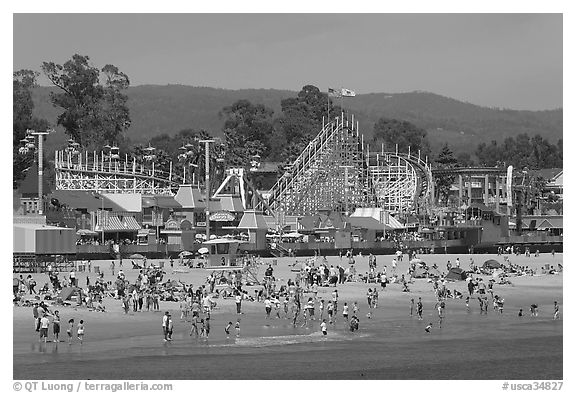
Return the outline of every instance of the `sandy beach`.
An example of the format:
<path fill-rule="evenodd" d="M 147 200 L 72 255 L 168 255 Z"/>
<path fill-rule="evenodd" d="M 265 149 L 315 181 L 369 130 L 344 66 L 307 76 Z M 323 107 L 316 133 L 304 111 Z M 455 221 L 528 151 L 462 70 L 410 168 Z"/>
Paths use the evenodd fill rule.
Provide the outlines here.
<path fill-rule="evenodd" d="M 400 284 L 390 284 L 379 293 L 379 305 L 371 319 L 366 318 L 367 309 L 366 291 L 378 285 L 355 282 L 338 285 L 339 306 L 357 301 L 359 306 L 360 328 L 357 333 L 349 333 L 340 311 L 336 323 L 328 327 L 328 336 L 322 337 L 317 320 L 309 328 L 293 327 L 288 319 L 266 319 L 263 303 L 243 301 L 241 320 L 241 338 L 226 339 L 224 327 L 228 321 L 236 322 L 234 299 L 217 299 L 218 307 L 212 312 L 212 330 L 209 340 L 189 337 L 190 323 L 180 321 L 179 302 L 160 302 L 160 312 L 140 312 L 124 314 L 119 300 L 105 298 L 106 313 L 91 312 L 85 308 L 59 307 L 64 335 L 68 318 L 84 319 L 86 328 L 85 342 L 40 344 L 33 326 L 32 307 L 13 307 L 14 379 L 57 379 L 404 379 L 562 379 L 562 332 L 563 274 L 540 275 L 540 268 L 546 264 L 563 264 L 563 254 L 543 254 L 538 257 L 510 256 L 511 263 L 535 267 L 538 275 L 511 277 L 512 285 L 494 285 L 494 293 L 505 298 L 504 314 L 494 312 L 490 301 L 488 315 L 480 315 L 477 298 L 471 299 L 468 313 L 463 299 L 447 299 L 446 318 L 440 330 L 434 306 L 436 302 L 432 286 L 426 279 L 416 279 L 408 292 L 402 292 Z M 471 256 L 478 266 L 490 257 L 503 262 L 503 257 L 494 255 L 437 255 L 422 255 L 427 265 L 438 264 L 440 272 L 446 272 L 446 260 L 455 261 L 459 256 L 462 268 L 467 269 Z M 208 270 L 181 268 L 176 260 L 172 270 L 165 260 L 165 279 L 177 279 L 197 286 L 205 283 Z M 295 258 L 279 258 L 274 268 L 275 278 L 285 280 L 296 277 L 290 266 Z M 174 341 L 165 344 L 162 339 L 161 322 L 164 311 L 170 311 L 174 320 Z M 409 316 L 410 298 L 423 297 L 424 321 Z M 93 261 L 105 274 L 105 281 L 113 280 L 109 261 Z M 138 272 L 127 259 L 123 267 L 128 280 L 133 282 Z M 385 265 L 390 273 L 393 256 L 377 256 L 378 271 Z M 366 256 L 356 258 L 357 272 L 368 272 L 368 260 Z M 447 283 L 447 287 L 466 293 L 465 281 Z M 318 296 L 328 301 L 333 288 L 320 287 Z M 560 304 L 560 320 L 552 320 L 554 299 Z M 77 272 L 79 284 L 85 286 L 86 274 L 95 279 L 95 273 Z M 539 304 L 539 317 L 530 317 L 529 307 L 533 303 Z M 328 257 L 328 263 L 347 265 L 346 258 Z M 33 274 L 40 287 L 47 281 L 47 274 Z M 406 255 L 397 270 L 404 274 L 409 267 Z M 429 321 L 434 323 L 431 334 L 425 333 L 424 328 Z M 519 308 L 524 309 L 524 317 L 518 317 Z"/>

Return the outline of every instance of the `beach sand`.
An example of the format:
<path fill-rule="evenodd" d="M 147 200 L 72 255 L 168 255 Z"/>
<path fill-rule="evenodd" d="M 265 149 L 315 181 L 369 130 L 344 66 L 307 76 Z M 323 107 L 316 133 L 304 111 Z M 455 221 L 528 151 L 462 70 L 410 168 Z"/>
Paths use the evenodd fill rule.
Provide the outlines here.
<path fill-rule="evenodd" d="M 218 307 L 213 311 L 211 335 L 208 340 L 189 337 L 190 323 L 180 322 L 179 302 L 160 302 L 160 312 L 123 313 L 120 300 L 105 299 L 106 313 L 89 312 L 85 308 L 59 307 L 62 323 L 61 340 L 65 340 L 66 321 L 71 318 L 85 321 L 86 332 L 84 345 L 80 345 L 76 338 L 71 346 L 67 342 L 40 344 L 33 326 L 32 308 L 14 307 L 13 320 L 14 379 L 347 379 L 562 379 L 563 332 L 562 321 L 562 275 L 538 275 L 511 277 L 512 285 L 494 285 L 494 293 L 505 298 L 504 315 L 494 312 L 490 301 L 488 315 L 480 315 L 477 299 L 471 299 L 469 314 L 462 299 L 447 299 L 446 317 L 440 330 L 434 306 L 436 301 L 431 284 L 419 278 L 410 286 L 411 292 L 403 293 L 399 284 L 390 284 L 380 292 L 379 305 L 371 319 L 366 318 L 367 309 L 366 292 L 377 284 L 351 283 L 338 285 L 340 311 L 345 302 L 359 304 L 360 330 L 353 334 L 349 332 L 340 312 L 335 325 L 329 325 L 326 338 L 320 334 L 319 321 L 313 322 L 309 328 L 293 327 L 288 319 L 265 319 L 263 303 L 243 301 L 241 320 L 241 337 L 226 339 L 224 327 L 228 321 L 236 322 L 234 299 L 217 299 Z M 441 272 L 446 271 L 446 261 L 460 258 L 462 268 L 467 269 L 471 256 L 478 266 L 491 257 L 503 262 L 503 257 L 494 255 L 436 255 L 422 255 L 428 266 L 436 262 Z M 165 279 L 178 279 L 197 286 L 205 283 L 209 271 L 178 267 L 175 259 L 174 273 L 167 262 Z M 563 263 L 561 254 L 543 254 L 538 257 L 510 256 L 511 262 L 535 267 L 539 273 L 542 265 Z M 294 258 L 278 258 L 273 275 L 286 281 L 296 275 L 291 269 Z M 164 311 L 170 311 L 174 320 L 174 341 L 167 343 L 163 341 L 161 323 Z M 410 298 L 422 297 L 424 305 L 424 321 L 409 316 Z M 377 256 L 378 270 L 385 264 L 390 274 L 393 256 Z M 361 273 L 368 271 L 368 260 L 366 256 L 356 258 L 356 270 Z M 92 261 L 104 271 L 106 280 L 112 280 L 109 261 Z M 138 272 L 130 268 L 130 260 L 124 260 L 124 271 L 132 283 Z M 561 320 L 552 320 L 554 299 L 560 303 Z M 448 288 L 467 293 L 464 281 L 447 284 Z M 320 287 L 319 297 L 329 300 L 333 288 Z M 539 303 L 539 317 L 529 317 L 529 305 Z M 328 257 L 328 263 L 347 265 L 346 258 Z M 408 267 L 407 255 L 398 266 L 398 272 L 405 273 Z M 39 288 L 47 279 L 46 274 L 34 274 Z M 83 287 L 87 273 L 78 272 L 77 277 Z M 427 322 L 434 322 L 431 334 L 424 333 Z M 524 309 L 524 317 L 517 317 L 519 308 Z M 91 282 L 97 276 L 91 272 Z M 262 276 L 265 266 L 259 269 Z"/>

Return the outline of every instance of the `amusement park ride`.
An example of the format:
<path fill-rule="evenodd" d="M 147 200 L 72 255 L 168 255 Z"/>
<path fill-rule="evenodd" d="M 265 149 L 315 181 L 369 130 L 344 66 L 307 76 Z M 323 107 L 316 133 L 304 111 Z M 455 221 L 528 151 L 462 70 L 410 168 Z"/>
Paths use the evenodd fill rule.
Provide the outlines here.
<path fill-rule="evenodd" d="M 392 151 L 369 151 L 369 146 L 365 144 L 354 116 L 342 115 L 324 124 L 318 135 L 313 139 L 281 176 L 270 190 L 257 190 L 251 179 L 251 170 L 243 168 L 230 168 L 226 170 L 226 178 L 211 197 L 218 196 L 227 186 L 239 191 L 245 209 L 254 208 L 269 215 L 276 216 L 313 214 L 320 210 L 340 209 L 349 214 L 357 207 L 379 207 L 388 211 L 400 213 L 417 212 L 425 213 L 431 210 L 433 202 L 433 184 L 430 164 L 417 153 Z M 155 164 L 153 147 L 147 147 L 145 159 L 138 163 L 136 158 L 118 154 L 118 147 L 107 147 L 107 151 L 87 153 L 68 149 L 55 152 L 56 189 L 90 191 L 112 193 L 133 193 L 174 195 L 179 185 L 185 182 L 185 177 L 175 174 L 171 162 L 168 172 L 159 170 Z M 193 177 L 189 175 L 187 180 L 192 183 Z"/>

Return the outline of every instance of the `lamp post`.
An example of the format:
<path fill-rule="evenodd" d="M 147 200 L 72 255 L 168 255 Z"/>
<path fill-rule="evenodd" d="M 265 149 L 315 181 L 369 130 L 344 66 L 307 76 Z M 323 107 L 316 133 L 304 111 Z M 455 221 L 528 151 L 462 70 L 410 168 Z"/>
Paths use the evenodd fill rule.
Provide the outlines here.
<path fill-rule="evenodd" d="M 34 140 L 37 135 L 38 138 L 38 212 L 41 216 L 43 213 L 43 137 L 55 131 L 52 129 L 48 129 L 44 131 L 37 131 L 30 129 L 26 130 L 27 138 L 26 136 L 27 143 L 25 147 L 21 152 L 24 154 L 28 153 L 29 149 L 35 149 Z"/>
<path fill-rule="evenodd" d="M 210 188 L 210 177 L 209 170 L 210 172 L 209 153 L 209 144 L 216 141 L 212 139 L 206 139 L 198 141 L 205 144 L 205 181 L 206 197 L 205 212 L 206 216 L 205 220 L 206 224 L 206 240 L 210 240 L 210 235 L 209 212 Z"/>

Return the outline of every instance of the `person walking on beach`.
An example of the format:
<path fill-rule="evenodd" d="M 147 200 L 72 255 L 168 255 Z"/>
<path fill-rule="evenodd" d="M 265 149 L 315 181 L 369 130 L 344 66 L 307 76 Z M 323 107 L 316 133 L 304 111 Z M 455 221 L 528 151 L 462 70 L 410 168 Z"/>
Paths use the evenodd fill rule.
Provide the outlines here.
<path fill-rule="evenodd" d="M 55 312 L 54 310 L 53 322 L 53 326 L 54 342 L 58 343 L 59 341 L 60 327 L 60 317 L 59 312 L 57 309 Z"/>
<path fill-rule="evenodd" d="M 205 331 L 205 338 L 208 339 L 209 337 L 210 332 L 211 328 L 210 319 L 211 321 L 210 315 L 207 315 L 205 321 L 204 329 Z"/>
<path fill-rule="evenodd" d="M 531 316 L 533 317 L 537 317 L 538 315 L 538 306 L 537 304 L 533 304 L 530 306 Z"/>
<path fill-rule="evenodd" d="M 167 327 L 167 339 L 168 341 L 172 341 L 173 327 L 173 321 L 170 314 L 168 314 Z"/>
<path fill-rule="evenodd" d="M 411 298 L 410 305 L 410 317 L 414 316 L 413 315 L 414 308 L 415 304 L 414 302 L 414 298 Z"/>
<path fill-rule="evenodd" d="M 194 316 L 193 314 L 192 319 L 191 329 L 189 335 L 191 336 L 194 334 L 198 339 L 199 333 L 197 324 L 198 322 L 198 316 Z"/>
<path fill-rule="evenodd" d="M 333 289 L 335 290 L 332 293 L 332 299 L 334 310 L 334 311 L 335 316 L 338 310 L 338 299 L 339 295 L 337 289 Z"/>
<path fill-rule="evenodd" d="M 417 310 L 418 320 L 422 320 L 423 306 L 422 301 L 420 296 L 419 299 L 417 303 Z"/>
<path fill-rule="evenodd" d="M 470 308 L 469 303 L 470 297 L 468 296 L 465 301 L 467 313 L 470 313 Z"/>
<path fill-rule="evenodd" d="M 233 324 L 230 320 L 224 329 L 226 334 L 226 339 L 228 340 L 230 337 L 230 330 Z"/>
<path fill-rule="evenodd" d="M 80 320 L 77 327 L 77 336 L 79 340 L 81 345 L 83 344 L 84 335 L 85 331 L 84 326 L 84 321 L 82 320 Z"/>
<path fill-rule="evenodd" d="M 554 309 L 553 320 L 555 320 L 559 319 L 559 306 L 557 302 L 558 301 L 554 301 Z"/>
<path fill-rule="evenodd" d="M 323 320 L 324 304 L 324 299 L 320 299 L 319 306 L 319 310 L 320 314 L 319 319 Z"/>
<path fill-rule="evenodd" d="M 368 307 L 370 310 L 372 307 L 372 300 L 373 298 L 372 293 L 372 289 L 370 288 L 369 287 L 366 295 L 367 299 Z"/>
<path fill-rule="evenodd" d="M 444 301 L 439 302 L 441 303 L 437 303 L 436 307 L 438 312 L 439 322 L 439 328 L 443 327 L 442 326 L 443 318 L 444 320 L 445 305 Z"/>

